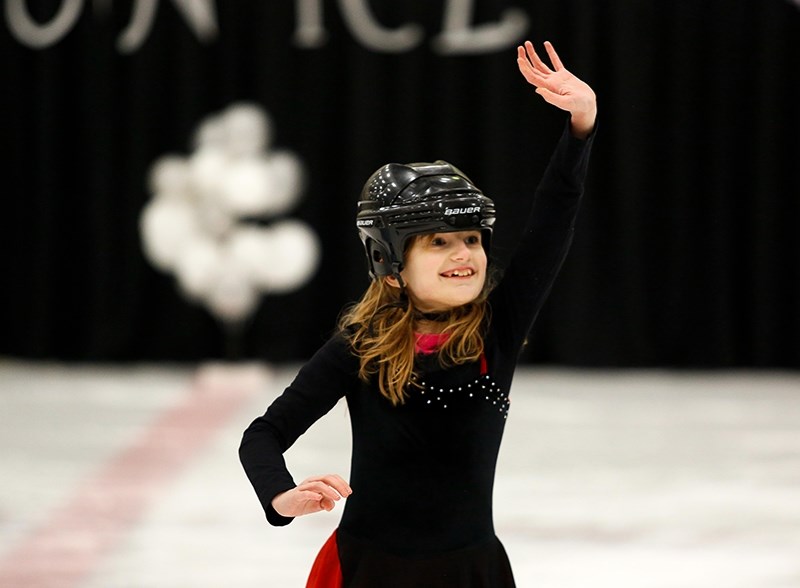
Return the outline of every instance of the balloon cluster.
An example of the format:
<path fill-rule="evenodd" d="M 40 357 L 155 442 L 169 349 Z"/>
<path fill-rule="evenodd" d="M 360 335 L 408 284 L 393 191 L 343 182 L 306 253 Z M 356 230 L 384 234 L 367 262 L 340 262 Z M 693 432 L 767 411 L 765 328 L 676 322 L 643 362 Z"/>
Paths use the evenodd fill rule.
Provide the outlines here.
<path fill-rule="evenodd" d="M 266 219 L 284 214 L 296 204 L 302 189 L 303 170 L 297 157 L 290 152 L 270 149 L 272 130 L 270 118 L 258 105 L 238 103 L 202 121 L 195 135 L 194 150 L 189 156 L 165 155 L 154 162 L 149 173 L 151 199 L 141 213 L 140 227 L 145 255 L 156 268 L 175 275 L 181 290 L 189 299 L 205 304 L 214 316 L 227 323 L 235 323 L 247 318 L 256 308 L 263 293 L 288 293 L 305 283 L 316 269 L 319 257 L 319 245 L 315 233 L 302 221 L 285 219 L 265 224 Z"/>

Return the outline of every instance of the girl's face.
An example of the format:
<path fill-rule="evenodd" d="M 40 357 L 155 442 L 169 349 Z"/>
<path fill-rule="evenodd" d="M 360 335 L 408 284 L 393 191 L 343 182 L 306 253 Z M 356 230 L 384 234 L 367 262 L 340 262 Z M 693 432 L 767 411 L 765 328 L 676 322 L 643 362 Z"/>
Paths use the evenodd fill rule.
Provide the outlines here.
<path fill-rule="evenodd" d="M 419 237 L 414 240 L 405 255 L 405 266 L 401 275 L 406 284 L 408 293 L 419 310 L 423 312 L 433 312 L 442 311 L 471 302 L 477 298 L 483 289 L 486 278 L 487 258 L 481 242 L 481 231 L 472 231 L 437 233 Z M 397 285 L 395 278 L 389 278 L 392 285 Z"/>

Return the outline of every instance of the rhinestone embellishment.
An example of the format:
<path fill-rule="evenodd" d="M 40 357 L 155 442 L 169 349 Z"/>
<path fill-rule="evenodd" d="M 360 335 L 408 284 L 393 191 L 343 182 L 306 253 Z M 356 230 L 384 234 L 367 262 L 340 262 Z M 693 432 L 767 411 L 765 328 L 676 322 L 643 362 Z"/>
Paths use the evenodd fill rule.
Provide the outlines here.
<path fill-rule="evenodd" d="M 448 405 L 459 399 L 473 400 L 486 402 L 491 404 L 503 418 L 507 418 L 510 405 L 510 401 L 508 393 L 501 390 L 497 384 L 492 380 L 488 373 L 467 384 L 451 388 L 445 388 L 427 385 L 423 380 L 418 383 L 419 394 L 425 400 L 424 405 L 437 406 L 447 410 Z"/>

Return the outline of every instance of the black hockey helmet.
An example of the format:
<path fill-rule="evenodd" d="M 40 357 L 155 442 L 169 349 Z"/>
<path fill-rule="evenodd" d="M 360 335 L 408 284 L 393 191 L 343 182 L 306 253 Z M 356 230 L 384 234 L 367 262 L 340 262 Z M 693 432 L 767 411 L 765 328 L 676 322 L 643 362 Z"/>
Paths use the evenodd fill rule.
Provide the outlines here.
<path fill-rule="evenodd" d="M 362 191 L 358 205 L 356 224 L 367 256 L 369 272 L 372 277 L 391 275 L 398 275 L 403 268 L 403 254 L 407 239 L 414 235 L 445 232 L 480 230 L 482 234 L 482 244 L 488 255 L 495 216 L 494 202 L 487 197 L 456 167 L 441 160 L 432 163 L 387 164 L 375 172 L 367 181 Z"/>

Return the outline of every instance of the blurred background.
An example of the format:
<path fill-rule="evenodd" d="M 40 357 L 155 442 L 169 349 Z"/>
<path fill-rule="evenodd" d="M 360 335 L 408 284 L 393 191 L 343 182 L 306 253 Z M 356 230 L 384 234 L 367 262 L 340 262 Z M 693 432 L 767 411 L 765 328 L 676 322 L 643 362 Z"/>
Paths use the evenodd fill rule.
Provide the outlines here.
<path fill-rule="evenodd" d="M 498 480 L 498 524 L 522 586 L 621 586 L 798 588 L 800 432 L 800 113 L 800 0 L 442 0 L 436 1 L 282 0 L 3 0 L 0 42 L 4 209 L 0 219 L 4 266 L 0 372 L 0 586 L 131 586 L 301 585 L 311 561 L 338 517 L 297 521 L 288 532 L 269 530 L 234 454 L 241 432 L 290 381 L 295 369 L 330 335 L 342 306 L 356 299 L 367 285 L 366 265 L 354 225 L 356 201 L 366 178 L 383 163 L 444 159 L 460 167 L 499 206 L 493 254 L 501 267 L 513 249 L 528 203 L 567 117 L 542 101 L 517 73 L 515 47 L 525 39 L 553 42 L 566 66 L 596 89 L 601 116 L 573 248 L 524 352 Z M 294 455 L 298 479 L 334 465 L 347 474 L 347 425 L 343 407 L 337 407 Z"/>
<path fill-rule="evenodd" d="M 383 163 L 446 159 L 463 169 L 499 206 L 497 261 L 502 265 L 519 229 L 518 203 L 527 203 L 565 121 L 562 113 L 540 101 L 516 70 L 515 46 L 524 39 L 553 41 L 567 66 L 590 83 L 599 95 L 600 126 L 575 244 L 536 329 L 526 361 L 588 366 L 797 367 L 800 363 L 800 263 L 798 147 L 800 83 L 800 6 L 793 0 L 635 2 L 456 0 L 433 2 L 212 1 L 7 0 L 2 37 L 6 210 L 1 219 L 6 272 L 0 352 L 13 356 L 87 361 L 188 360 L 234 356 L 272 361 L 303 360 L 328 336 L 342 305 L 358 297 L 368 282 L 354 223 L 355 202 L 366 178 Z M 237 229 L 274 226 L 288 220 L 295 233 L 270 249 L 299 256 L 303 271 L 264 278 L 256 293 L 209 269 L 208 255 L 177 271 L 175 259 L 148 258 L 142 218 L 157 195 L 200 207 L 214 181 L 224 183 L 221 200 L 199 222 L 168 212 L 152 222 L 155 234 L 189 232 L 192 221 L 221 244 Z M 227 140 L 211 127 L 238 105 L 245 105 L 243 145 L 228 147 L 225 157 L 203 157 Z M 221 178 L 237 152 L 247 159 L 281 159 L 270 171 L 256 165 Z M 227 307 L 214 313 L 201 295 L 219 284 L 227 285 Z M 157 164 L 169 158 L 195 170 L 188 179 L 175 170 L 157 174 Z M 185 241 L 176 237 L 161 246 L 177 257 Z M 257 258 L 259 246 L 245 239 L 244 252 Z M 190 274 L 182 287 L 175 274 Z"/>

